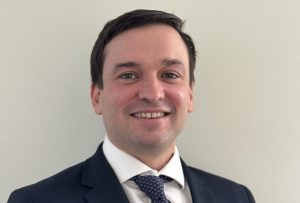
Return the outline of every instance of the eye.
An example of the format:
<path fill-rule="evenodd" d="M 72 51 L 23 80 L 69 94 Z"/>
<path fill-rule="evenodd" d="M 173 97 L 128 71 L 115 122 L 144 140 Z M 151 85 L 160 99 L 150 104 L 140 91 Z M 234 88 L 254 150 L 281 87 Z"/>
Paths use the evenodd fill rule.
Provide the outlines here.
<path fill-rule="evenodd" d="M 180 75 L 176 73 L 172 72 L 166 72 L 164 73 L 163 73 L 161 77 L 167 79 L 175 79 L 180 77 Z"/>
<path fill-rule="evenodd" d="M 119 78 L 124 79 L 137 79 L 138 78 L 137 74 L 133 73 L 124 73 L 120 75 Z"/>

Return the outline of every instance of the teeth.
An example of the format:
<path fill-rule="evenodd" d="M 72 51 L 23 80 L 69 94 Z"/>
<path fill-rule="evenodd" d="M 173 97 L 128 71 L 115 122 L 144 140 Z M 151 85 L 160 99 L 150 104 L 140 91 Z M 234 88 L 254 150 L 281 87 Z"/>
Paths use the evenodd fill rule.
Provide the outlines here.
<path fill-rule="evenodd" d="M 137 112 L 139 113 L 134 113 L 133 116 L 139 118 L 145 118 L 149 119 L 158 118 L 162 117 L 166 115 L 166 113 L 162 112 L 152 112 L 154 113 L 146 112 Z"/>

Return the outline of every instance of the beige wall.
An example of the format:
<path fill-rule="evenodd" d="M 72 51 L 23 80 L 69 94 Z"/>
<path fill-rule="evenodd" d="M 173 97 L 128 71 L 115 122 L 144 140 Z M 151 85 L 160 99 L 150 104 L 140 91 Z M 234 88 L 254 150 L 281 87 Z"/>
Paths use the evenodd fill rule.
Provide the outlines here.
<path fill-rule="evenodd" d="M 300 168 L 300 78 L 300 4 L 298 0 L 195 0 L 191 1 L 155 0 L 108 1 L 92 0 L 85 1 L 63 0 L 42 1 L 38 0 L 16 1 L 1 0 L 0 13 L 0 155 L 1 162 L 0 202 L 6 202 L 9 194 L 13 189 L 33 183 L 87 158 L 92 154 L 103 137 L 104 129 L 100 119 L 93 114 L 89 99 L 89 57 L 92 46 L 104 22 L 126 11 L 137 8 L 149 8 L 170 11 L 187 20 L 186 29 L 194 37 L 199 53 L 196 75 L 197 83 L 195 89 L 197 109 L 190 116 L 189 122 L 178 143 L 182 155 L 190 164 L 247 185 L 253 192 L 258 202 L 266 203 L 299 202 Z"/>

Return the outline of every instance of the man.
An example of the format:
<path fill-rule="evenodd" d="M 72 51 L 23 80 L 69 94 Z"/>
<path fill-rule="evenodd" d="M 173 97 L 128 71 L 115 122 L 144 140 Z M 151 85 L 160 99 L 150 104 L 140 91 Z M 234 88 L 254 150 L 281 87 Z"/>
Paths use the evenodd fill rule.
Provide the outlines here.
<path fill-rule="evenodd" d="M 246 187 L 233 182 L 188 166 L 180 159 L 176 145 L 176 139 L 183 128 L 188 113 L 193 111 L 193 97 L 194 71 L 196 58 L 195 49 L 192 39 L 182 31 L 183 22 L 175 15 L 159 11 L 147 10 L 136 10 L 125 14 L 107 23 L 100 34 L 95 44 L 91 58 L 91 73 L 92 77 L 91 98 L 95 112 L 103 117 L 107 134 L 104 141 L 99 147 L 95 155 L 83 162 L 38 183 L 20 189 L 13 192 L 9 199 L 8 203 L 81 203 L 85 202 L 92 203 L 100 202 L 107 203 L 145 202 L 165 203 L 169 202 L 182 203 L 255 203 L 254 198 Z"/>

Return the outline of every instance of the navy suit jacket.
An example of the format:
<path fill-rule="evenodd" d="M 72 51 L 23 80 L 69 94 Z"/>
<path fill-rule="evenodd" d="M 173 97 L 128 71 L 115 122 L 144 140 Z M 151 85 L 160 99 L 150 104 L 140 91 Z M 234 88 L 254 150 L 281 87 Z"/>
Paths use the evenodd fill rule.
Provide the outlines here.
<path fill-rule="evenodd" d="M 101 144 L 95 154 L 90 158 L 83 162 L 69 168 L 51 177 L 34 184 L 14 191 L 9 198 L 8 203 L 130 203 L 116 175 L 106 159 Z M 250 191 L 245 187 L 231 181 L 205 172 L 188 166 L 182 161 L 183 171 L 189 185 L 193 201 L 193 203 L 256 203 Z"/>

